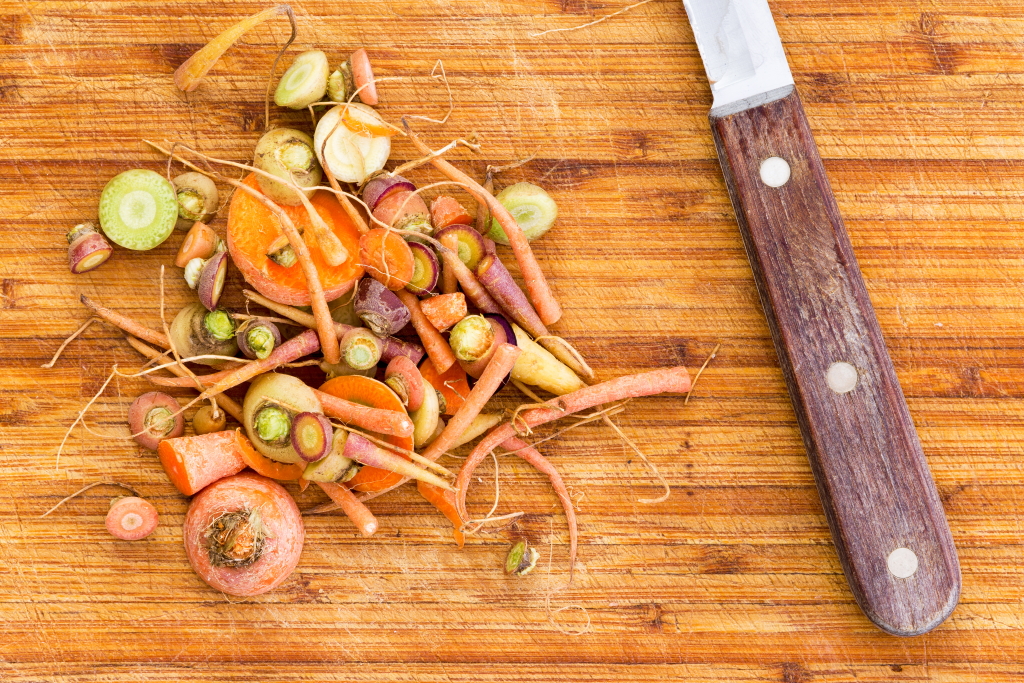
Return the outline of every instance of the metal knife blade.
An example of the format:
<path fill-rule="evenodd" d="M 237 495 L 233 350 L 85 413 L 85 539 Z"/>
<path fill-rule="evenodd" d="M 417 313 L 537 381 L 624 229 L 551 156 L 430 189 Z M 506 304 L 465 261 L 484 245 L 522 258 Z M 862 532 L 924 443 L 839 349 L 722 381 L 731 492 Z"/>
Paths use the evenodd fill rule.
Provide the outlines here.
<path fill-rule="evenodd" d="M 960 568 L 946 518 L 812 135 L 766 0 L 683 0 L 714 95 L 710 121 L 723 172 L 835 546 L 854 597 L 867 616 L 884 631 L 899 635 L 916 635 L 933 629 L 953 611 L 960 594 Z"/>

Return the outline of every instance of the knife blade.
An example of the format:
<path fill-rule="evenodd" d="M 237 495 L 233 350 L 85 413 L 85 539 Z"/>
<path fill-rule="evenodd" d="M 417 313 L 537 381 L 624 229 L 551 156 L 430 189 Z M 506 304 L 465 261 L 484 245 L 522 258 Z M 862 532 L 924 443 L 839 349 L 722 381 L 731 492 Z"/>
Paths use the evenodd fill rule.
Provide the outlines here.
<path fill-rule="evenodd" d="M 870 621 L 894 635 L 917 635 L 935 628 L 952 612 L 959 598 L 962 575 L 945 514 L 799 98 L 767 0 L 683 0 L 714 97 L 709 119 L 722 169 L 837 553 L 853 595 Z"/>

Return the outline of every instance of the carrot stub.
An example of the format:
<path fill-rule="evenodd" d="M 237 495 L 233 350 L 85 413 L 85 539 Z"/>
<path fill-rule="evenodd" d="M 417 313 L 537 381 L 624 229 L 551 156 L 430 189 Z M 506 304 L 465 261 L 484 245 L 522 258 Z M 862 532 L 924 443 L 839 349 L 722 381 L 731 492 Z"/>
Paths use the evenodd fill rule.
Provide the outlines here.
<path fill-rule="evenodd" d="M 464 318 L 468 313 L 465 297 L 461 292 L 443 294 L 425 299 L 420 302 L 420 308 L 432 326 L 441 333 Z"/>
<path fill-rule="evenodd" d="M 158 447 L 158 452 L 161 463 L 172 483 L 183 495 L 190 496 L 219 479 L 236 474 L 246 467 L 235 431 L 228 430 L 195 436 L 181 437 L 161 441 Z"/>
<path fill-rule="evenodd" d="M 445 195 L 439 195 L 431 202 L 430 207 L 431 222 L 435 230 L 458 224 L 469 225 L 473 224 L 473 219 L 466 210 L 455 198 Z"/>

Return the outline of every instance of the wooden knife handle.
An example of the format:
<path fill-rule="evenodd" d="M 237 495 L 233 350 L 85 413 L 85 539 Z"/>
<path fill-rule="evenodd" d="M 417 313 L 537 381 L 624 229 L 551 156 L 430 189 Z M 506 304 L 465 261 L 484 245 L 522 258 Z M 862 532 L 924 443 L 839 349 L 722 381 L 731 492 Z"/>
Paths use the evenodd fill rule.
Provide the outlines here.
<path fill-rule="evenodd" d="M 734 113 L 710 114 L 717 151 L 835 545 L 852 592 L 866 615 L 883 630 L 896 635 L 917 635 L 933 629 L 950 614 L 958 601 L 961 582 L 959 563 L 949 528 L 860 272 L 796 90 L 788 87 L 774 101 Z M 829 377 L 840 391 L 855 377 L 853 389 L 844 394 L 830 388 Z M 786 162 L 771 161 L 762 180 L 762 161 L 776 156 Z M 784 175 L 787 163 L 791 177 L 781 186 L 774 187 Z"/>

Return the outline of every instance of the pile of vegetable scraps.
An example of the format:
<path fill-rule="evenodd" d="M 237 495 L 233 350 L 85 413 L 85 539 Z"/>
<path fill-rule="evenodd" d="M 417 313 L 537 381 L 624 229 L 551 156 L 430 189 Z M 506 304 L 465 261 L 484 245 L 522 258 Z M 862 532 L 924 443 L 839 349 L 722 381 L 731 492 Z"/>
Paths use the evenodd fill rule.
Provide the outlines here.
<path fill-rule="evenodd" d="M 182 530 L 187 556 L 195 572 L 213 588 L 235 596 L 255 596 L 279 586 L 298 564 L 304 541 L 303 517 L 284 483 L 304 491 L 312 482 L 331 500 L 304 514 L 341 509 L 364 536 L 374 535 L 379 525 L 367 502 L 409 482 L 452 523 L 457 543 L 495 517 L 473 520 L 465 501 L 474 470 L 490 453 L 515 454 L 546 475 L 561 501 L 570 530 L 570 580 L 577 547 L 575 511 L 559 471 L 528 441 L 536 426 L 577 415 L 573 426 L 601 419 L 628 441 L 610 419 L 631 398 L 689 391 L 690 379 L 684 367 L 667 368 L 600 382 L 579 352 L 550 329 L 562 314 L 529 243 L 547 233 L 557 219 L 556 203 L 543 188 L 524 181 L 494 192 L 492 168 L 480 182 L 443 158 L 459 141 L 434 152 L 405 121 L 389 121 L 379 108 L 377 85 L 366 50 L 358 49 L 334 70 L 327 53 L 315 49 L 296 56 L 272 91 L 275 106 L 309 112 L 310 129 L 273 127 L 256 140 L 251 164 L 219 159 L 177 142 L 146 142 L 167 159 L 167 174 L 141 168 L 122 172 L 108 182 L 98 200 L 98 226 L 83 222 L 68 233 L 70 271 L 90 272 L 112 257 L 111 242 L 129 251 L 151 250 L 179 231 L 185 233 L 174 262 L 197 297 L 166 322 L 161 271 L 161 329 L 153 329 L 118 311 L 116 302 L 80 299 L 95 318 L 123 329 L 128 343 L 149 361 L 142 371 L 127 375 L 116 369 L 68 430 L 68 435 L 115 375 L 146 377 L 155 386 L 194 389 L 199 395 L 185 404 L 158 389 L 137 397 L 127 413 L 132 439 L 155 452 L 174 487 L 192 499 Z M 242 33 L 274 16 L 286 14 L 296 30 L 290 7 L 282 4 L 247 18 L 219 35 L 180 66 L 173 77 L 180 90 L 191 91 Z M 129 485 L 114 483 L 137 495 L 114 499 L 106 527 L 121 540 L 141 540 L 158 526 L 158 511 Z M 245 313 L 220 306 L 230 262 L 247 281 Z M 538 552 L 519 541 L 504 563 L 507 572 L 521 574 L 534 568 Z M 513 411 L 503 413 L 490 406 L 492 397 L 510 381 L 527 399 Z M 407 141 L 422 157 L 387 170 L 394 139 Z M 428 163 L 446 179 L 419 187 L 404 174 Z M 327 378 L 315 387 L 283 369 L 316 364 Z M 479 438 L 456 472 L 438 463 L 441 457 Z M 213 228 L 225 186 L 232 189 L 223 233 Z M 499 255 L 499 245 L 508 246 L 522 276 L 522 288 Z M 241 405 L 224 392 L 247 382 Z M 197 406 L 188 430 L 184 414 Z M 174 161 L 186 171 L 171 178 Z"/>

